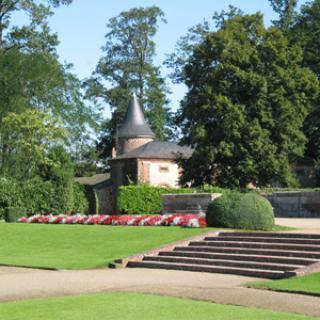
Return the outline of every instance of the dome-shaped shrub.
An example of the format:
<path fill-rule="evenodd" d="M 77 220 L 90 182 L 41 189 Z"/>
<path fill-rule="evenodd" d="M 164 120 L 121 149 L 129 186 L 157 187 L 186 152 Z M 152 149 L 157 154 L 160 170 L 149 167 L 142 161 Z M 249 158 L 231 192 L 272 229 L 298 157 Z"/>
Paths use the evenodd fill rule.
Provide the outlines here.
<path fill-rule="evenodd" d="M 265 198 L 259 195 L 255 194 L 227 193 L 209 204 L 206 215 L 208 226 L 215 227 L 222 227 L 238 229 L 261 230 L 271 230 L 274 225 L 274 216 L 273 209 L 269 201 Z"/>

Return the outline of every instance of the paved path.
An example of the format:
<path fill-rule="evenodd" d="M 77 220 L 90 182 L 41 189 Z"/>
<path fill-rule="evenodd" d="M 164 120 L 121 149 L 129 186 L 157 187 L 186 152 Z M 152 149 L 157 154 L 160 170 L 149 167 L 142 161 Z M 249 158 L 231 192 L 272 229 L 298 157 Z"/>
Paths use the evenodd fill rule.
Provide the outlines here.
<path fill-rule="evenodd" d="M 276 218 L 275 221 L 277 225 L 287 226 L 290 227 L 296 228 L 299 230 L 288 231 L 290 232 L 297 233 L 319 233 L 320 235 L 320 219 L 318 218 Z"/>
<path fill-rule="evenodd" d="M 301 313 L 312 316 L 320 316 L 320 298 L 295 294 L 279 293 L 241 287 L 242 284 L 256 279 L 239 276 L 179 271 L 143 269 L 120 269 L 116 270 L 108 269 L 76 271 L 51 271 L 16 268 L 0 267 L 0 302 L 15 300 L 81 294 L 99 292 L 122 291 L 152 293 L 180 297 L 210 301 L 225 304 L 240 305 L 281 311 Z"/>

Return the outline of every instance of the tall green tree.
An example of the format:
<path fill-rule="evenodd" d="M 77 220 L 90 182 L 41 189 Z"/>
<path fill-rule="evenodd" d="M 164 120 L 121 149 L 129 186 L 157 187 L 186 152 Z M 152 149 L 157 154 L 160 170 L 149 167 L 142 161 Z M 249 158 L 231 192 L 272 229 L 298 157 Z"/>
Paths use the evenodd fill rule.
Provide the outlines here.
<path fill-rule="evenodd" d="M 27 178 L 31 178 L 36 175 L 36 172 L 40 165 L 57 165 L 48 156 L 51 148 L 55 145 L 63 144 L 67 134 L 66 130 L 62 127 L 61 122 L 57 121 L 48 113 L 39 111 L 32 109 L 28 109 L 20 113 L 10 113 L 3 118 L 0 134 L 4 145 L 6 145 L 8 151 L 2 158 L 1 174 L 18 178 L 18 179 Z"/>
<path fill-rule="evenodd" d="M 296 0 L 269 0 L 273 8 L 279 15 L 279 20 L 273 22 L 274 24 L 283 30 L 291 43 L 302 46 L 303 54 L 302 66 L 311 69 L 316 75 L 319 82 L 320 80 L 320 7 L 320 1 L 318 0 L 310 1 L 301 6 L 298 11 Z M 304 122 L 303 130 L 307 138 L 306 150 L 304 155 L 311 158 L 320 163 L 320 95 L 311 106 L 310 112 Z"/>
<path fill-rule="evenodd" d="M 49 51 L 53 50 L 58 43 L 58 39 L 56 34 L 51 33 L 48 23 L 48 18 L 53 14 L 52 7 L 57 7 L 62 4 L 69 5 L 73 0 L 49 0 L 45 1 L 25 0 L 0 0 L 0 52 L 15 49 Z M 22 25 L 15 25 L 13 22 L 13 18 L 16 11 L 25 16 L 27 22 Z"/>
<path fill-rule="evenodd" d="M 300 11 L 297 16 L 295 23 L 292 27 L 289 35 L 293 41 L 301 45 L 303 49 L 303 66 L 311 69 L 316 74 L 319 83 L 320 79 L 320 0 L 315 0 L 302 6 Z M 308 139 L 306 151 L 306 155 L 320 162 L 320 95 L 312 106 L 312 109 L 304 124 L 304 131 Z"/>
<path fill-rule="evenodd" d="M 103 156 L 110 156 L 112 147 L 114 146 L 114 139 L 116 131 L 116 127 L 120 124 L 124 116 L 132 92 L 136 92 L 138 96 L 147 118 L 158 139 L 163 139 L 167 137 L 169 133 L 168 127 L 169 111 L 166 106 L 168 102 L 166 96 L 168 90 L 164 80 L 160 74 L 160 68 L 154 64 L 153 60 L 155 55 L 155 43 L 153 39 L 157 31 L 159 22 L 165 22 L 163 13 L 160 8 L 154 6 L 145 8 L 136 8 L 123 12 L 118 16 L 110 19 L 107 25 L 108 31 L 105 37 L 106 42 L 103 48 L 103 57 L 101 58 L 91 79 L 87 80 L 87 96 L 95 100 L 96 103 L 105 103 L 110 106 L 112 114 L 111 119 L 107 120 L 102 130 L 104 131 L 101 137 L 99 146 Z"/>
<path fill-rule="evenodd" d="M 309 69 L 301 67 L 303 57 L 301 48 L 297 45 L 291 45 L 285 35 L 277 27 L 265 28 L 262 15 L 258 13 L 253 15 L 235 15 L 222 21 L 217 31 L 209 32 L 195 48 L 183 69 L 182 77 L 188 89 L 187 93 L 181 104 L 177 118 L 183 134 L 182 143 L 192 146 L 195 151 L 189 160 L 181 161 L 184 171 L 182 182 L 190 182 L 194 185 L 201 185 L 207 183 L 230 187 L 244 187 L 251 182 L 258 186 L 264 186 L 275 182 L 290 186 L 294 180 L 291 173 L 291 165 L 297 156 L 303 155 L 306 139 L 301 129 L 312 102 L 318 95 L 319 87 L 314 74 Z"/>
<path fill-rule="evenodd" d="M 60 64 L 56 51 L 58 40 L 57 34 L 53 33 L 49 27 L 49 20 L 54 8 L 62 4 L 70 4 L 72 0 L 51 0 L 45 1 L 23 0 L 1 0 L 0 5 L 0 127 L 3 119 L 9 112 L 21 113 L 30 108 L 49 113 L 57 119 L 61 120 L 70 133 L 68 142 L 75 154 L 80 153 L 81 145 L 87 142 L 90 134 L 90 129 L 96 125 L 97 112 L 92 105 L 84 103 L 81 83 L 71 71 L 72 66 Z M 7 146 L 0 141 L 0 159 L 9 156 Z M 17 25 L 15 17 L 16 13 L 23 17 L 24 24 Z"/>
<path fill-rule="evenodd" d="M 186 76 L 184 72 L 185 70 L 185 66 L 188 62 L 193 54 L 194 51 L 199 44 L 200 43 L 205 40 L 206 36 L 211 32 L 213 32 L 216 28 L 220 28 L 226 20 L 230 19 L 236 16 L 242 15 L 244 13 L 239 9 L 230 5 L 228 11 L 214 12 L 214 14 L 211 21 L 204 20 L 203 22 L 196 25 L 188 29 L 187 34 L 181 37 L 177 42 L 174 52 L 167 55 L 167 59 L 163 62 L 171 71 L 170 77 L 173 83 L 183 83 Z"/>
<path fill-rule="evenodd" d="M 287 31 L 294 25 L 297 12 L 296 11 L 298 0 L 269 0 L 270 4 L 273 9 L 278 15 L 278 20 L 273 20 L 273 24 L 281 29 L 285 32 Z"/>

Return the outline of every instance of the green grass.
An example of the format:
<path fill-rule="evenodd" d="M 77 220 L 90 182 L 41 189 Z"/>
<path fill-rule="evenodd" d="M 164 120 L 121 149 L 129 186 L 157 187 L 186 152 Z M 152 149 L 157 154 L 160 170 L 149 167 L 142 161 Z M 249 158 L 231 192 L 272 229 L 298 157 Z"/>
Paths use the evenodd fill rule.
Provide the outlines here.
<path fill-rule="evenodd" d="M 297 230 L 297 228 L 285 226 L 279 225 L 275 225 L 273 226 L 271 231 L 275 232 L 286 231 L 290 231 Z"/>
<path fill-rule="evenodd" d="M 110 319 L 115 320 L 119 319 L 124 320 L 191 320 L 206 320 L 210 319 L 219 320 L 287 320 L 306 320 L 315 318 L 301 315 L 263 310 L 251 308 L 234 306 L 220 305 L 208 302 L 195 301 L 176 298 L 142 294 L 122 293 L 117 293 L 99 294 L 57 298 L 4 303 L 0 304 L 0 308 L 1 320 L 18 320 L 22 319 L 43 320 L 55 320 L 59 319 L 68 320 L 98 320 L 102 319 L 106 320 Z"/>
<path fill-rule="evenodd" d="M 51 225 L 29 224 L 18 224 L 0 223 L 0 264 L 65 269 L 82 269 L 99 267 L 113 261 L 118 258 L 122 258 L 169 243 L 175 241 L 194 236 L 209 230 L 204 228 L 154 227 L 101 226 L 77 225 Z"/>
<path fill-rule="evenodd" d="M 320 273 L 316 273 L 308 275 L 301 277 L 295 277 L 287 279 L 267 281 L 262 281 L 250 283 L 249 282 L 248 286 L 257 288 L 268 289 L 279 291 L 286 291 L 302 293 L 309 294 L 320 295 Z"/>

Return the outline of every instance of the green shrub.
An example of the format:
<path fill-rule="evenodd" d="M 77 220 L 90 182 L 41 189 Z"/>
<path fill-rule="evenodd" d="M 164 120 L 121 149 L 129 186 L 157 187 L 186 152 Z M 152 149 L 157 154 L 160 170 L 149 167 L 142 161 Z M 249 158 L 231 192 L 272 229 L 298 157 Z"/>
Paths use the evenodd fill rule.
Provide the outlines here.
<path fill-rule="evenodd" d="M 212 227 L 223 227 L 239 229 L 262 230 L 271 230 L 274 225 L 274 218 L 273 209 L 269 201 L 263 197 L 259 195 L 251 193 L 244 194 L 232 192 L 234 193 L 227 193 L 209 204 L 206 214 L 208 225 Z"/>
<path fill-rule="evenodd" d="M 42 179 L 42 180 L 50 182 L 53 185 L 54 189 L 53 199 L 52 200 L 54 204 L 53 209 L 59 212 L 70 212 L 73 210 L 74 200 L 73 198 L 74 194 L 74 164 L 69 153 L 61 146 L 56 146 L 51 148 L 48 154 L 48 157 L 52 162 L 47 164 L 42 165 L 39 169 L 39 175 Z"/>
<path fill-rule="evenodd" d="M 50 182 L 44 182 L 41 178 L 37 177 L 32 179 L 27 179 L 20 182 L 14 179 L 6 177 L 0 177 L 0 208 L 11 207 L 24 207 L 28 213 L 36 212 L 40 212 L 49 210 L 53 206 L 52 200 L 54 193 L 54 188 Z"/>
<path fill-rule="evenodd" d="M 6 207 L 4 211 L 4 218 L 6 222 L 17 222 L 18 219 L 24 216 L 26 216 L 26 212 L 25 208 L 17 207 Z"/>
<path fill-rule="evenodd" d="M 44 181 L 38 177 L 33 179 L 24 181 L 20 188 L 19 194 L 21 198 L 18 203 L 24 207 L 25 207 L 28 213 L 64 213 L 73 211 L 74 212 L 87 212 L 89 207 L 84 186 L 74 181 L 70 182 L 69 179 L 61 179 L 60 184 L 55 181 Z"/>
<path fill-rule="evenodd" d="M 86 213 L 88 212 L 89 208 L 89 203 L 86 194 L 85 187 L 79 183 L 78 182 L 74 182 L 73 189 L 73 194 L 74 192 L 73 199 L 74 202 L 73 207 L 73 211 L 77 212 Z"/>
<path fill-rule="evenodd" d="M 24 207 L 28 214 L 39 213 L 58 213 L 75 211 L 82 212 L 86 212 L 88 209 L 88 202 L 86 198 L 86 194 L 83 187 L 74 181 L 73 177 L 61 178 L 57 178 L 45 181 L 40 176 L 24 180 L 20 182 L 8 177 L 0 177 L 0 208 L 4 209 L 6 207 Z"/>
<path fill-rule="evenodd" d="M 118 200 L 118 207 L 121 213 L 130 214 L 159 214 L 161 210 L 162 200 L 161 195 L 171 193 L 194 193 L 196 189 L 186 188 L 167 188 L 157 187 L 146 185 L 131 185 L 129 186 L 124 186 L 120 187 L 120 192 Z"/>
<path fill-rule="evenodd" d="M 18 186 L 19 201 L 18 202 L 19 205 L 24 207 L 29 214 L 34 213 L 42 213 L 57 212 L 55 201 L 55 188 L 53 184 L 49 181 L 43 181 L 41 178 L 37 177 L 32 179 L 26 180 Z"/>

